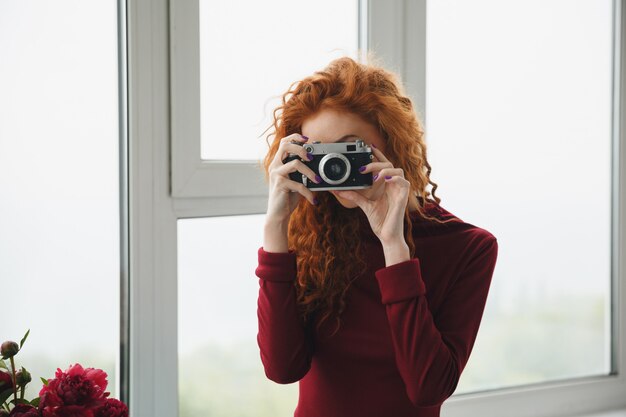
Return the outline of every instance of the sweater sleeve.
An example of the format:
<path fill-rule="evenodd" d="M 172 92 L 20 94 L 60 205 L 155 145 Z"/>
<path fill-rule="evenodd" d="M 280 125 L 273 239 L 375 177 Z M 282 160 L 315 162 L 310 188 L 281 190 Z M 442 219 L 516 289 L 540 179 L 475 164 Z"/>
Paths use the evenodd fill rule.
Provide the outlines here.
<path fill-rule="evenodd" d="M 397 367 L 404 382 L 407 394 L 412 403 L 418 407 L 440 405 L 455 391 L 461 374 L 468 360 L 475 341 L 483 313 L 497 257 L 497 239 L 492 235 L 481 244 L 447 293 L 435 317 L 431 313 L 425 293 L 426 289 L 421 275 L 420 261 L 416 258 L 380 269 L 375 272 L 390 326 Z"/>
<path fill-rule="evenodd" d="M 259 279 L 259 290 L 257 314 L 258 318 L 258 331 L 257 340 L 266 376 L 271 380 L 281 384 L 293 383 L 304 377 L 310 368 L 312 353 L 312 342 L 308 328 L 302 325 L 297 309 L 297 297 L 294 282 L 296 275 L 296 254 L 292 251 L 285 253 L 266 252 L 261 246 L 258 251 L 258 266 L 254 272 Z"/>

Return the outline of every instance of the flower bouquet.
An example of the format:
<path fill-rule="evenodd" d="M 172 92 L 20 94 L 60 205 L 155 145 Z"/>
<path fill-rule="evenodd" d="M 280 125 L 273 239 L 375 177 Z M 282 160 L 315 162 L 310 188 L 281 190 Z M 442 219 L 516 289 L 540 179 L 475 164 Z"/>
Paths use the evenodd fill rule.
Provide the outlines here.
<path fill-rule="evenodd" d="M 71 365 L 64 372 L 58 367 L 54 378 L 48 380 L 41 378 L 43 385 L 39 392 L 39 396 L 31 401 L 24 399 L 25 386 L 32 381 L 30 373 L 22 366 L 20 370 L 16 370 L 14 357 L 22 348 L 28 336 L 30 329 L 22 339 L 19 345 L 12 341 L 5 341 L 0 347 L 0 417 L 128 417 L 128 407 L 122 402 L 113 398 L 109 398 L 110 393 L 105 391 L 107 386 L 107 374 L 100 369 L 84 368 L 79 364 Z M 7 359 L 10 363 L 10 367 L 6 364 Z"/>

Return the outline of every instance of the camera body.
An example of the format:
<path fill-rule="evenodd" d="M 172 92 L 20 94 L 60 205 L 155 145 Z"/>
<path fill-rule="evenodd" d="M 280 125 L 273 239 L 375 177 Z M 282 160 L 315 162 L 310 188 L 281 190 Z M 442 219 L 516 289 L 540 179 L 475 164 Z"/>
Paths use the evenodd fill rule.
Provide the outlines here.
<path fill-rule="evenodd" d="M 370 163 L 373 157 L 371 148 L 360 138 L 353 142 L 323 143 L 316 141 L 302 145 L 307 152 L 311 153 L 313 157 L 312 161 L 302 160 L 302 162 L 322 178 L 322 182 L 317 184 L 301 173 L 297 171 L 289 174 L 290 179 L 300 182 L 313 191 L 342 190 L 349 190 L 370 188 L 373 184 L 372 173 L 363 174 L 358 171 L 360 167 Z M 288 157 L 284 159 L 283 164 L 300 157 L 299 155 L 290 153 Z"/>

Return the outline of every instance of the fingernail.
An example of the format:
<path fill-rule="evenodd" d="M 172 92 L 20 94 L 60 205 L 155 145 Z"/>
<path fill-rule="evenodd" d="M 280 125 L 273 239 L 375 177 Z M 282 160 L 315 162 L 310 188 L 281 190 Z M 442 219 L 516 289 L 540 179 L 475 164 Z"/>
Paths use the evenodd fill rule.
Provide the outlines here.
<path fill-rule="evenodd" d="M 322 182 L 322 180 L 320 176 L 319 175 L 315 175 L 316 182 L 318 183 L 318 184 Z"/>
<path fill-rule="evenodd" d="M 365 166 L 361 166 L 359 169 L 360 172 L 362 172 L 367 168 Z"/>
<path fill-rule="evenodd" d="M 374 181 L 378 178 L 378 174 L 377 174 L 373 177 L 373 181 Z"/>
<path fill-rule="evenodd" d="M 313 199 L 313 204 L 316 205 L 319 203 L 318 199 L 316 198 Z"/>
<path fill-rule="evenodd" d="M 388 180 L 392 178 L 392 176 L 385 176 L 385 180 L 386 178 Z"/>
<path fill-rule="evenodd" d="M 372 142 L 372 145 L 371 143 L 372 147 L 377 148 Z"/>
<path fill-rule="evenodd" d="M 307 152 L 307 156 L 309 160 L 309 161 L 313 160 L 313 154 L 309 152 Z"/>
<path fill-rule="evenodd" d="M 301 135 L 302 138 L 306 140 L 305 141 L 309 139 L 307 136 Z"/>

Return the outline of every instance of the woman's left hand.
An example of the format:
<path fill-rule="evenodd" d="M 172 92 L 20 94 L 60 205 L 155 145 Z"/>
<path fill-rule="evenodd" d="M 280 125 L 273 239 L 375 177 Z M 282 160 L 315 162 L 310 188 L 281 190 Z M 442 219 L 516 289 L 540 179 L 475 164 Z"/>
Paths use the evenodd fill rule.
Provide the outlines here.
<path fill-rule="evenodd" d="M 411 184 L 404 177 L 402 168 L 394 168 L 392 164 L 379 149 L 373 147 L 373 153 L 378 161 L 367 164 L 363 173 L 371 172 L 378 175 L 375 179 L 372 187 L 381 182 L 385 192 L 377 199 L 372 200 L 354 191 L 336 191 L 337 195 L 348 200 L 352 201 L 360 207 L 366 215 L 373 231 L 383 244 L 394 244 L 405 241 L 404 236 L 404 216 Z"/>

